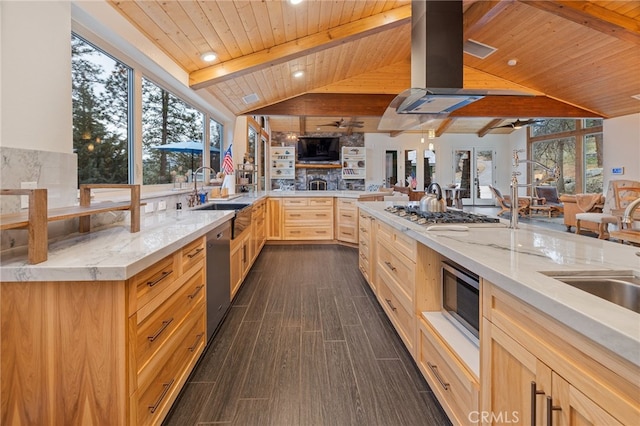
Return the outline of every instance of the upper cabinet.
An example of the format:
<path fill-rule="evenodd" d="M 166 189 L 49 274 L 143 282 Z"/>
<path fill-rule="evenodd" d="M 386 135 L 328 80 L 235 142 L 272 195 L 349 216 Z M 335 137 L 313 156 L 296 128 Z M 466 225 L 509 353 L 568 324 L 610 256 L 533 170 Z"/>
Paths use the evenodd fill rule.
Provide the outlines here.
<path fill-rule="evenodd" d="M 364 147 L 342 147 L 342 179 L 366 179 L 366 155 Z"/>

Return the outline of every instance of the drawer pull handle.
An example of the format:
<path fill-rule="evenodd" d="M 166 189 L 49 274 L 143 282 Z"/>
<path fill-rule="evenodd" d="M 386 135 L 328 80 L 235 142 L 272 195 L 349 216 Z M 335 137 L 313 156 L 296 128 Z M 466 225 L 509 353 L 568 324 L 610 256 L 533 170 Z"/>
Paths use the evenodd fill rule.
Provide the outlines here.
<path fill-rule="evenodd" d="M 316 213 L 316 217 L 326 217 L 327 215 L 328 214 Z"/>
<path fill-rule="evenodd" d="M 360 231 L 364 233 L 368 233 L 367 232 L 366 228 L 362 227 L 360 227 Z"/>
<path fill-rule="evenodd" d="M 302 215 L 300 214 L 290 214 L 291 217 L 299 217 Z"/>
<path fill-rule="evenodd" d="M 343 231 L 343 234 L 348 235 L 353 235 L 353 233 L 351 232 Z"/>
<path fill-rule="evenodd" d="M 188 295 L 189 300 L 190 299 L 194 299 L 196 296 L 204 286 L 205 285 L 201 285 L 197 287 L 196 287 L 195 291 L 192 294 Z"/>
<path fill-rule="evenodd" d="M 151 342 L 155 341 L 159 336 L 168 326 L 173 320 L 173 318 L 169 318 L 171 319 L 162 322 L 162 325 L 158 330 L 153 336 L 148 336 L 148 340 Z"/>
<path fill-rule="evenodd" d="M 386 261 L 384 262 L 391 271 L 395 272 L 397 270 L 390 262 Z"/>
<path fill-rule="evenodd" d="M 171 381 L 163 384 L 163 390 L 155 404 L 151 406 L 148 406 L 150 413 L 155 413 L 155 412 L 159 406 L 169 390 L 173 384 L 175 380 L 176 379 L 171 379 Z"/>
<path fill-rule="evenodd" d="M 202 333 L 196 336 L 196 339 L 193 345 L 187 349 L 191 352 L 194 352 L 196 348 L 197 347 L 200 340 L 202 339 L 203 335 Z"/>
<path fill-rule="evenodd" d="M 290 232 L 293 234 L 298 234 L 302 231 L 291 230 Z"/>
<path fill-rule="evenodd" d="M 390 299 L 385 299 L 385 300 L 392 310 L 394 312 L 398 311 L 397 310 L 397 308 L 392 304 Z"/>
<path fill-rule="evenodd" d="M 563 409 L 559 406 L 554 406 L 553 403 L 551 395 L 546 397 L 546 402 L 547 426 L 553 426 L 553 411 L 560 411 Z"/>
<path fill-rule="evenodd" d="M 545 392 L 541 390 L 537 390 L 537 385 L 535 381 L 531 381 L 531 404 L 530 402 L 531 409 L 531 425 L 534 426 L 536 425 L 536 414 L 537 409 L 536 407 L 537 403 L 536 400 L 538 395 L 543 395 L 546 393 Z"/>
<path fill-rule="evenodd" d="M 173 271 L 172 270 L 170 271 L 163 271 L 160 277 L 154 281 L 148 281 L 147 284 L 149 287 L 153 287 L 154 286 L 164 279 L 170 275 Z"/>
<path fill-rule="evenodd" d="M 432 371 L 442 387 L 445 389 L 443 390 L 449 390 L 450 384 L 445 382 L 442 378 L 441 378 L 436 365 L 434 365 L 429 362 L 427 362 L 427 363 L 429 367 Z"/>
<path fill-rule="evenodd" d="M 202 247 L 195 250 L 195 251 L 187 255 L 190 259 L 196 256 L 205 249 Z"/>
<path fill-rule="evenodd" d="M 361 240 L 360 244 L 365 247 L 367 246 L 366 242 L 362 241 Z"/>

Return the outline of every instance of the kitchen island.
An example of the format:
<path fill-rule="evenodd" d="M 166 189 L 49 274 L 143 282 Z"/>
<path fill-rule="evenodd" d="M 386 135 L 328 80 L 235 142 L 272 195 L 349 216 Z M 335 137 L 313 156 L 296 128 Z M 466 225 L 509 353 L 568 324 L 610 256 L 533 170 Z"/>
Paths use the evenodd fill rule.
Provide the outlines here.
<path fill-rule="evenodd" d="M 639 249 L 610 242 L 521 224 L 517 231 L 506 227 L 470 227 L 465 231 L 440 230 L 419 225 L 385 211 L 386 202 L 358 204 L 361 219 L 373 232 L 373 238 L 364 242 L 372 268 L 366 276 L 385 310 L 452 421 L 461 424 L 474 423 L 529 422 L 530 417 L 540 419 L 548 413 L 562 417 L 563 421 L 580 406 L 590 408 L 577 411 L 596 424 L 615 422 L 633 424 L 639 421 L 640 314 L 558 281 L 544 273 L 595 271 L 640 271 Z M 444 260 L 452 261 L 480 276 L 480 324 L 479 343 L 472 343 L 443 319 L 440 282 L 440 263 Z M 412 286 L 393 278 L 410 266 Z M 545 393 L 552 398 L 546 403 L 565 407 L 562 412 L 555 413 L 543 402 Z M 504 418 L 506 412 L 516 415 L 520 420 Z M 392 245 L 402 248 L 393 254 Z M 415 244 L 415 249 L 407 249 L 411 241 Z M 372 247 L 378 247 L 377 253 L 371 254 Z M 540 366 L 545 366 L 545 374 L 540 373 Z M 513 366 L 522 364 L 520 371 Z"/>

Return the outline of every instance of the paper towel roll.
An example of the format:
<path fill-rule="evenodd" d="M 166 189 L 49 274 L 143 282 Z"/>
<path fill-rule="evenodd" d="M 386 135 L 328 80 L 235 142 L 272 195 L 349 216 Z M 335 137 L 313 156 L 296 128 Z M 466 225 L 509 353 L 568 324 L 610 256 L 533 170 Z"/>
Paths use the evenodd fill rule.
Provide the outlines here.
<path fill-rule="evenodd" d="M 227 188 L 228 190 L 228 194 L 235 194 L 235 177 L 232 175 L 226 175 L 224 179 L 222 184 L 222 188 Z"/>

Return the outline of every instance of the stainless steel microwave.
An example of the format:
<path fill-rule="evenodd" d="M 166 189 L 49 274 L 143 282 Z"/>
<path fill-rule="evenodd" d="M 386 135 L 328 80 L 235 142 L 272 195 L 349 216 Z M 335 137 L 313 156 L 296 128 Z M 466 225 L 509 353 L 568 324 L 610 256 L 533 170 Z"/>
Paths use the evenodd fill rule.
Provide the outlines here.
<path fill-rule="evenodd" d="M 476 344 L 479 337 L 479 331 L 480 315 L 479 308 L 480 304 L 479 297 L 479 277 L 475 274 L 456 264 L 447 262 L 442 262 L 442 307 L 446 314 L 453 320 L 454 324 L 462 326 L 463 331 L 468 331 L 473 337 Z"/>

